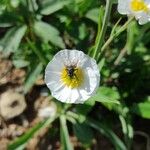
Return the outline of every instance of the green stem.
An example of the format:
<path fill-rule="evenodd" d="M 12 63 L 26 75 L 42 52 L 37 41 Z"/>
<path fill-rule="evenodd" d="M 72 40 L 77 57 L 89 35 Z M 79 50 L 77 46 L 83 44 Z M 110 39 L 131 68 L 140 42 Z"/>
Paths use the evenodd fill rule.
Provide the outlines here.
<path fill-rule="evenodd" d="M 47 63 L 46 60 L 39 50 L 38 51 L 32 42 L 31 42 L 29 38 L 26 38 L 27 41 L 30 47 L 33 51 L 38 57 L 43 64 L 44 65 L 48 64 Z"/>
<path fill-rule="evenodd" d="M 95 50 L 93 55 L 93 59 L 94 57 L 97 61 L 97 54 L 100 53 L 102 46 L 102 45 L 104 41 L 104 39 L 106 32 L 109 20 L 112 7 L 112 0 L 106 0 L 106 8 L 104 17 L 103 22 L 102 28 L 100 34 L 99 32 L 97 33 L 96 44 Z M 100 21 L 99 24 L 101 23 L 101 20 L 98 21 Z"/>
<path fill-rule="evenodd" d="M 27 21 L 27 23 L 29 34 L 29 36 L 30 38 L 27 37 L 26 39 L 30 47 L 37 56 L 42 63 L 44 65 L 48 64 L 47 63 L 46 59 L 43 55 L 37 48 L 37 46 L 35 46 L 35 45 L 37 41 L 36 42 L 36 37 L 35 36 L 32 27 L 33 29 L 34 20 L 34 16 L 33 15 L 35 14 L 31 13 L 31 17 L 30 15 Z M 29 7 L 30 1 L 28 0 L 26 0 L 26 3 L 28 7 L 28 11 L 29 11 Z M 33 1 L 31 0 L 31 1 L 31 3 L 34 10 Z"/>
<path fill-rule="evenodd" d="M 117 32 L 110 37 L 102 47 L 101 51 L 103 52 L 106 48 L 106 46 L 107 48 L 110 43 L 111 43 L 114 38 L 115 38 L 121 33 L 127 29 L 128 25 L 133 19 L 134 18 L 130 18 Z"/>
<path fill-rule="evenodd" d="M 27 4 L 29 10 L 29 2 L 30 1 L 26 0 L 26 4 Z"/>

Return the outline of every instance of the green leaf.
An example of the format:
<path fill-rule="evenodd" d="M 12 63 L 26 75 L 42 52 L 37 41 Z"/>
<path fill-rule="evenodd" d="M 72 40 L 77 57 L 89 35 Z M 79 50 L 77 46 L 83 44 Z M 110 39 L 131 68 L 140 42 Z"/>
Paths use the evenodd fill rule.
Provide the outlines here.
<path fill-rule="evenodd" d="M 146 101 L 141 103 L 135 104 L 134 103 L 133 107 L 131 107 L 131 111 L 140 116 L 147 119 L 150 119 L 150 101 Z"/>
<path fill-rule="evenodd" d="M 60 121 L 61 129 L 60 127 L 61 137 L 61 141 L 62 147 L 61 145 L 62 149 L 63 150 L 73 150 L 73 147 L 70 141 L 69 136 L 68 130 L 66 122 L 66 117 L 63 115 L 60 116 Z"/>
<path fill-rule="evenodd" d="M 1 45 L 3 52 L 4 50 L 4 53 L 9 55 L 11 51 L 12 52 L 15 52 L 18 48 L 23 37 L 26 31 L 27 27 L 24 25 L 25 26 L 18 27 L 14 27 L 12 28 L 6 33 L 4 37 L 0 42 L 0 47 Z"/>
<path fill-rule="evenodd" d="M 97 23 L 98 23 L 99 13 L 99 8 L 95 8 L 90 10 L 86 13 L 85 17 Z"/>
<path fill-rule="evenodd" d="M 90 144 L 91 143 L 93 138 L 94 138 L 93 131 L 92 130 L 87 124 L 83 123 L 82 124 L 76 123 L 76 125 L 75 123 L 73 127 L 74 131 L 74 132 L 77 137 L 82 143 L 86 144 Z"/>
<path fill-rule="evenodd" d="M 18 21 L 19 23 L 19 19 L 22 17 L 18 16 L 15 12 L 5 12 L 7 11 L 3 12 L 4 13 L 0 14 L 0 27 L 9 27 L 17 23 Z"/>
<path fill-rule="evenodd" d="M 43 65 L 40 63 L 39 63 L 36 68 L 31 71 L 26 80 L 24 86 L 24 93 L 26 94 L 31 88 L 34 84 L 37 79 L 38 76 L 41 72 L 43 68 Z"/>
<path fill-rule="evenodd" d="M 23 150 L 25 147 L 28 141 L 33 137 L 35 133 L 39 131 L 41 129 L 47 127 L 50 123 L 54 121 L 55 118 L 48 118 L 50 119 L 46 119 L 45 121 L 39 123 L 30 129 L 23 135 L 12 142 L 8 145 L 8 150 L 17 150 L 15 149 L 19 150 Z"/>
<path fill-rule="evenodd" d="M 117 101 L 120 99 L 119 93 L 117 92 L 118 91 L 112 88 L 101 86 L 97 91 L 97 92 L 94 96 L 89 99 L 89 100 L 93 101 L 92 100 L 94 101 L 106 103 L 114 103 L 118 104 L 121 102 Z"/>
<path fill-rule="evenodd" d="M 95 101 L 93 100 L 89 100 L 91 99 L 87 100 L 84 104 L 78 104 L 76 107 L 76 111 L 78 114 L 82 114 L 82 115 L 86 116 L 89 111 L 90 113 L 90 111 L 95 104 Z"/>
<path fill-rule="evenodd" d="M 107 126 L 103 123 L 101 122 L 100 124 L 99 122 L 94 120 L 90 118 L 86 120 L 86 123 L 98 131 L 109 139 L 114 146 L 116 150 L 127 150 L 126 146 L 124 144 L 114 132 Z"/>
<path fill-rule="evenodd" d="M 119 117 L 122 127 L 122 131 L 125 136 L 125 141 L 129 144 L 127 145 L 131 145 L 131 141 L 132 141 L 134 135 L 133 130 L 133 128 L 131 124 L 131 120 L 128 118 L 127 118 L 129 115 L 126 117 L 125 117 L 121 115 L 119 115 Z"/>
<path fill-rule="evenodd" d="M 64 6 L 69 4 L 70 2 L 70 0 L 42 0 L 41 4 L 41 8 L 40 13 L 44 15 L 49 15 L 63 8 Z"/>
<path fill-rule="evenodd" d="M 54 27 L 47 23 L 40 21 L 38 21 L 34 23 L 34 31 L 37 36 L 42 40 L 47 43 L 48 42 L 50 41 L 51 43 L 61 48 L 65 48 L 65 46 L 62 39 L 59 35 L 59 31 Z"/>

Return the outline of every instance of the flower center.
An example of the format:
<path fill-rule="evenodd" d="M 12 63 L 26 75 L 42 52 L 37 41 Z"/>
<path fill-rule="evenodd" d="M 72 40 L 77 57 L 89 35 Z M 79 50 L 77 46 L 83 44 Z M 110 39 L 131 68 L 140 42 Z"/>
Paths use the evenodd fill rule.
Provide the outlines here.
<path fill-rule="evenodd" d="M 131 9 L 134 11 L 142 11 L 147 12 L 148 11 L 148 7 L 147 6 L 143 0 L 131 0 Z"/>
<path fill-rule="evenodd" d="M 74 89 L 72 88 L 76 88 L 80 86 L 81 86 L 81 83 L 82 85 L 84 79 L 84 75 L 82 70 L 81 68 L 77 68 L 73 66 L 67 66 L 62 70 L 61 75 L 61 81 L 62 81 L 64 85 L 69 86 L 67 87 Z"/>

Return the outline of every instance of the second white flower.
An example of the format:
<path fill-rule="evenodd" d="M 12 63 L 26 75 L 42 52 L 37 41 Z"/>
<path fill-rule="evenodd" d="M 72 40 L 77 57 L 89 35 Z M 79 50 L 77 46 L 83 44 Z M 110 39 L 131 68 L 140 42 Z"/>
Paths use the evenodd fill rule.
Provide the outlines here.
<path fill-rule="evenodd" d="M 150 0 L 118 0 L 118 10 L 120 14 L 124 14 L 128 15 L 133 16 L 138 20 L 139 24 L 143 25 L 144 24 L 150 21 Z"/>

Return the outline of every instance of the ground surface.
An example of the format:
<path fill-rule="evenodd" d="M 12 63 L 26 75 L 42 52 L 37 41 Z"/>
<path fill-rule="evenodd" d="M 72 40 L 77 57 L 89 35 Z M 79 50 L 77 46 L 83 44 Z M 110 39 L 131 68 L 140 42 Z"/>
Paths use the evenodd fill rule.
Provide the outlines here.
<path fill-rule="evenodd" d="M 7 120 L 5 120 L 2 116 L 0 119 L 0 150 L 6 150 L 7 148 L 8 143 L 9 143 L 13 140 L 22 135 L 32 127 L 36 124 L 42 120 L 42 118 L 38 116 L 38 110 L 52 104 L 51 103 L 50 98 L 45 94 L 46 89 L 45 88 L 44 83 L 42 79 L 39 79 L 36 83 L 36 84 L 29 93 L 25 96 L 25 100 L 27 105 L 26 109 L 19 115 L 11 119 Z M 12 63 L 9 59 L 0 58 L 0 95 L 11 90 L 14 92 L 22 94 L 23 89 L 23 85 L 26 73 L 25 70 L 21 69 L 17 69 L 13 67 Z M 57 135 L 59 130 L 58 124 L 56 121 L 56 125 L 52 126 L 51 129 L 55 129 L 52 131 L 48 128 L 42 130 L 37 134 L 28 142 L 26 150 L 41 150 L 45 149 L 49 150 L 53 149 L 54 150 L 59 150 L 60 148 L 59 135 Z M 149 139 L 150 131 L 150 121 L 148 120 L 140 119 L 139 117 L 135 117 L 134 119 L 135 135 L 133 145 L 133 149 L 136 150 L 150 150 Z M 106 138 L 100 135 L 96 135 L 97 142 L 93 140 L 93 148 L 91 148 L 96 150 L 100 149 L 105 149 L 109 150 L 113 149 L 112 146 Z M 81 145 L 74 136 L 70 137 L 70 138 L 77 150 L 82 149 L 83 149 Z M 118 133 L 119 135 L 119 130 Z"/>

